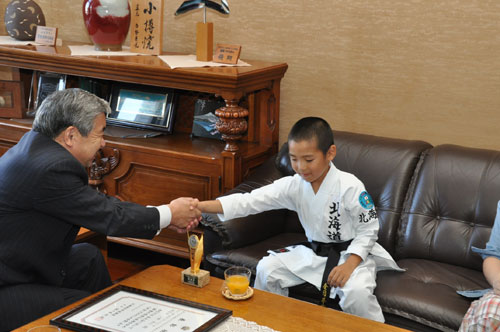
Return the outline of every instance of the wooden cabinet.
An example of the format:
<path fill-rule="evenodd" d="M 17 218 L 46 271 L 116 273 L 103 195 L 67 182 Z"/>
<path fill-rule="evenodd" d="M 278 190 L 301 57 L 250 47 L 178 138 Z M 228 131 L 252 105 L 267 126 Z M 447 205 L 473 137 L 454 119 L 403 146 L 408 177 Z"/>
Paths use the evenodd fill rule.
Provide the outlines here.
<path fill-rule="evenodd" d="M 69 75 L 73 77 L 86 77 L 107 80 L 111 82 L 124 82 L 177 89 L 180 96 L 173 135 L 150 138 L 121 138 L 106 136 L 107 145 L 102 152 L 104 158 L 118 156 L 118 165 L 101 179 L 100 189 L 123 200 L 152 205 L 163 204 L 181 196 L 190 196 L 202 199 L 211 199 L 232 188 L 243 180 L 243 178 L 278 149 L 279 126 L 280 82 L 287 68 L 287 63 L 275 63 L 247 60 L 251 67 L 221 67 L 172 69 L 156 56 L 138 56 L 72 57 L 68 47 L 64 45 L 52 48 L 31 46 L 0 46 L 0 66 L 19 68 L 24 71 L 45 71 Z M 191 138 L 190 134 L 193 118 L 193 99 L 200 93 L 221 96 L 227 104 L 216 112 L 219 119 L 218 127 L 222 134 L 224 141 L 202 138 Z M 185 236 L 165 230 L 152 240 L 124 239 L 111 238 L 109 240 L 187 258 L 187 245 Z M 29 119 L 0 119 L 0 155 L 17 142 L 30 127 Z"/>

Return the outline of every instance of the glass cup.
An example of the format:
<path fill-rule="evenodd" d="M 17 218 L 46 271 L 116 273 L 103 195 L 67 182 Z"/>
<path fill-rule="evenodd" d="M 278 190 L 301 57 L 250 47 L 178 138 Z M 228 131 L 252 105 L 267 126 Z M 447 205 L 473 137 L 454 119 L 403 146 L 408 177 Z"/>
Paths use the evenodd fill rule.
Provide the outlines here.
<path fill-rule="evenodd" d="M 236 297 L 243 297 L 247 292 L 249 285 L 251 276 L 251 272 L 248 268 L 241 266 L 235 266 L 233 267 L 227 268 L 224 272 L 225 281 L 226 285 L 229 290 L 231 296 Z"/>
<path fill-rule="evenodd" d="M 42 326 L 37 326 L 29 329 L 27 332 L 59 332 L 61 331 L 59 327 L 52 325 L 40 325 Z"/>

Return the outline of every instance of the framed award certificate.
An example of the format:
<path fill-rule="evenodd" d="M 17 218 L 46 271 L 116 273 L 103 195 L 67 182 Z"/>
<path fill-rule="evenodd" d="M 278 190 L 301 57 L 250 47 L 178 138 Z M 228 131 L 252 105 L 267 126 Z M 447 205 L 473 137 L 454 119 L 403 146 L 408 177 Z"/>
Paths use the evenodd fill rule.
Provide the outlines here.
<path fill-rule="evenodd" d="M 196 332 L 207 331 L 227 318 L 232 315 L 232 311 L 168 296 L 120 285 L 51 320 L 50 324 L 76 331 L 130 332 L 156 332 L 177 331 L 181 332 L 198 331 Z"/>
<path fill-rule="evenodd" d="M 142 86 L 134 84 L 116 83 L 112 89 L 110 104 L 112 111 L 107 118 L 107 124 L 125 127 L 133 127 L 161 131 L 167 133 L 172 133 L 174 121 L 176 95 L 174 90 L 170 89 L 148 86 Z"/>

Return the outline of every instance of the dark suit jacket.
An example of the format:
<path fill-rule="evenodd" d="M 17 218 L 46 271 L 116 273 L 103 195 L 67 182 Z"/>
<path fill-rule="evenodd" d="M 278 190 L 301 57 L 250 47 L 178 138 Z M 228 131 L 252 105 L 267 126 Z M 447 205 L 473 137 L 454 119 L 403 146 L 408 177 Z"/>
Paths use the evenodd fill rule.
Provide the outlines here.
<path fill-rule="evenodd" d="M 159 214 L 157 209 L 121 201 L 103 194 L 88 186 L 88 178 L 86 170 L 64 147 L 41 133 L 30 131 L 23 136 L 19 143 L 7 151 L 0 159 L 0 286 L 24 283 L 39 283 L 60 286 L 63 278 L 62 266 L 81 226 L 107 235 L 152 238 L 159 228 Z"/>

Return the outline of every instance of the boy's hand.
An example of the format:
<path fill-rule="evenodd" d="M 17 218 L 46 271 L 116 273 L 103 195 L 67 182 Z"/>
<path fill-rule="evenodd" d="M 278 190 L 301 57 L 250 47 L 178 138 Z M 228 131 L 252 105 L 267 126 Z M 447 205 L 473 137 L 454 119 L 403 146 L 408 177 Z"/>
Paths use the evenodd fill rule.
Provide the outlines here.
<path fill-rule="evenodd" d="M 332 287 L 343 287 L 349 279 L 351 275 L 355 268 L 359 265 L 362 260 L 359 256 L 354 254 L 350 254 L 350 255 L 344 263 L 337 266 L 333 268 L 329 275 L 327 280 L 328 284 Z"/>
<path fill-rule="evenodd" d="M 201 213 L 198 207 L 199 202 L 197 198 L 182 197 L 172 200 L 169 205 L 171 212 L 171 225 L 176 227 L 176 229 L 185 229 L 189 230 L 197 226 L 199 221 L 201 220 Z"/>

